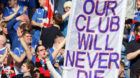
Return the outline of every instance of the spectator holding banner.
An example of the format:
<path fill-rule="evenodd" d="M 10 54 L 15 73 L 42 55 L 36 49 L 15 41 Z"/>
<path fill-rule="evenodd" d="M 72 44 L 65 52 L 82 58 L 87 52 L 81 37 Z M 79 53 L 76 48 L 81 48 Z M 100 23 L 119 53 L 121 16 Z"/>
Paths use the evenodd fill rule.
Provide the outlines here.
<path fill-rule="evenodd" d="M 140 23 L 136 23 L 134 30 L 136 38 L 136 40 L 134 40 L 128 43 L 127 47 L 126 48 L 126 53 L 127 59 L 131 61 L 130 70 L 130 78 L 137 78 L 135 72 L 138 67 L 139 69 L 140 63 L 140 54 L 139 56 L 140 52 Z"/>

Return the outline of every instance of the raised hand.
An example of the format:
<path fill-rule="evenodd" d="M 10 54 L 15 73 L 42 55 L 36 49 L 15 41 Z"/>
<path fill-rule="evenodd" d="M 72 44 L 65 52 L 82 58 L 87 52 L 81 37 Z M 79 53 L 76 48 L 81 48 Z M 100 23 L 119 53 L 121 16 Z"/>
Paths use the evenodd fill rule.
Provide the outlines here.
<path fill-rule="evenodd" d="M 20 8 L 20 6 L 18 6 L 15 11 L 17 14 Z"/>
<path fill-rule="evenodd" d="M 43 28 L 44 27 L 44 23 L 40 23 L 40 27 Z"/>
<path fill-rule="evenodd" d="M 8 44 L 6 44 L 6 51 L 8 55 L 10 51 L 10 45 Z"/>
<path fill-rule="evenodd" d="M 22 32 L 20 28 L 19 30 L 18 28 L 17 35 L 19 38 L 22 37 Z"/>
<path fill-rule="evenodd" d="M 25 14 L 22 15 L 17 17 L 16 19 L 18 20 L 25 21 L 23 22 L 28 21 L 29 21 L 29 17 Z"/>

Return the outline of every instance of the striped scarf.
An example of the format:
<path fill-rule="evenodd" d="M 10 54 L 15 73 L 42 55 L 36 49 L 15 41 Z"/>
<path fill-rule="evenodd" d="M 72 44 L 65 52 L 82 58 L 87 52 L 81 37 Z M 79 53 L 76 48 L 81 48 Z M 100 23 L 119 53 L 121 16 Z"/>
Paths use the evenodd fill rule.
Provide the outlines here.
<path fill-rule="evenodd" d="M 46 62 L 45 60 L 44 63 L 45 67 L 45 71 L 44 73 L 42 65 L 39 58 L 40 57 L 36 57 L 36 64 L 35 62 L 36 67 L 40 70 L 40 78 L 50 78 L 51 76 L 47 67 Z"/>
<path fill-rule="evenodd" d="M 3 69 L 2 72 L 1 78 L 8 78 L 5 71 Z M 11 69 L 9 70 L 13 70 L 14 71 L 13 61 L 10 65 Z M 10 74 L 10 78 L 12 78 L 17 75 L 15 73 L 11 73 L 13 74 Z"/>

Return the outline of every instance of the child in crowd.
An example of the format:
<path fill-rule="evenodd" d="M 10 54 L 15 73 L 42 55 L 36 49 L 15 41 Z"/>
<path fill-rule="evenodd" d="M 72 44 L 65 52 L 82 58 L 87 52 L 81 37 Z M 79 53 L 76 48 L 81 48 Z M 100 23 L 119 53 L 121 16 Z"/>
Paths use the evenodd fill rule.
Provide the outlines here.
<path fill-rule="evenodd" d="M 22 75 L 17 75 L 14 77 L 12 78 L 33 78 L 33 75 L 34 65 L 32 61 L 27 61 L 22 63 L 24 64 L 21 66 L 21 72 L 24 74 Z"/>

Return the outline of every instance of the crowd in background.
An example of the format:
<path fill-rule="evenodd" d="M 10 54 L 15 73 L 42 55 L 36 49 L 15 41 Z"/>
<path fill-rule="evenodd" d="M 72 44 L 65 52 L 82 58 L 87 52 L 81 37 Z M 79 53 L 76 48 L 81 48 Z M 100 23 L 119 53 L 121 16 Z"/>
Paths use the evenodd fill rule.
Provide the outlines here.
<path fill-rule="evenodd" d="M 51 26 L 48 27 L 44 25 L 44 20 L 47 19 L 48 9 L 44 8 L 47 0 L 0 0 L 0 78 L 62 78 L 63 67 L 64 57 L 65 44 L 67 32 L 69 16 L 71 7 L 72 5 L 72 0 L 50 0 L 53 4 L 53 15 L 50 22 Z M 125 25 L 123 39 L 121 54 L 122 55 L 120 65 L 119 74 L 118 78 L 138 78 L 140 74 L 140 22 L 140 0 L 127 0 L 127 4 L 126 15 Z"/>
<path fill-rule="evenodd" d="M 65 44 L 66 39 L 65 39 L 67 32 L 67 27 L 69 15 L 72 4 L 71 0 L 50 0 L 50 1 L 53 5 L 53 15 L 51 18 L 51 23 L 50 21 L 51 26 L 48 27 L 44 25 L 44 20 L 49 18 L 47 18 L 48 11 L 45 6 L 46 6 L 47 0 L 0 0 L 0 78 L 61 78 L 63 67 L 64 56 Z"/>

